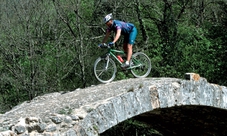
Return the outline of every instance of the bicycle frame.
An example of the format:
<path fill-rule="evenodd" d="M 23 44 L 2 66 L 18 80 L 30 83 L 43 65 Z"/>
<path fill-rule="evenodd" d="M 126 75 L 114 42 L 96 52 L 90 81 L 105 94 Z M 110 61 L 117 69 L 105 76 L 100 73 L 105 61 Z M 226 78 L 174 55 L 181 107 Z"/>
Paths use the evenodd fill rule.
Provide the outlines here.
<path fill-rule="evenodd" d="M 121 65 L 122 63 L 117 57 L 115 54 L 125 55 L 124 51 L 114 49 L 108 48 L 108 52 L 104 54 L 106 55 L 104 56 L 112 56 L 116 61 L 117 59 L 117 63 L 118 61 Z"/>
<path fill-rule="evenodd" d="M 104 54 L 106 55 L 102 55 L 109 58 L 111 56 L 116 60 L 117 60 L 118 63 L 122 64 L 122 63 L 117 57 L 115 54 L 125 55 L 125 52 L 121 50 L 111 49 L 113 48 L 108 48 L 108 52 L 106 53 Z M 141 65 L 141 63 L 137 60 L 132 58 L 134 63 L 135 63 L 134 66 L 127 68 L 128 69 L 132 69 L 138 67 L 142 66 Z M 107 59 L 107 61 L 105 69 L 107 69 L 109 63 L 109 59 Z"/>

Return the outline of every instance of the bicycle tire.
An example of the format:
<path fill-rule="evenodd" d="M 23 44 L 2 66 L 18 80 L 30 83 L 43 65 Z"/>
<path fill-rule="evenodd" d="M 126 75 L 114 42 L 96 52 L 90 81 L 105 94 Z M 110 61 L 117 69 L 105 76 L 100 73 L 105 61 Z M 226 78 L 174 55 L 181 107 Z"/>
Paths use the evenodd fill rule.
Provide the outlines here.
<path fill-rule="evenodd" d="M 134 53 L 132 56 L 132 58 L 130 63 L 130 67 L 134 67 L 136 68 L 131 68 L 131 73 L 132 73 L 134 77 L 138 78 L 147 77 L 150 73 L 152 66 L 151 67 L 151 62 L 148 56 L 145 54 L 141 52 L 136 52 L 138 53 Z M 137 66 L 134 65 L 141 65 L 137 67 Z"/>
<path fill-rule="evenodd" d="M 95 61 L 94 66 L 94 74 L 97 80 L 103 83 L 108 83 L 114 80 L 115 76 L 116 76 L 117 68 L 115 63 L 110 57 L 109 59 L 109 63 L 107 68 L 105 68 L 107 64 L 107 60 L 106 58 L 102 58 L 100 57 Z"/>

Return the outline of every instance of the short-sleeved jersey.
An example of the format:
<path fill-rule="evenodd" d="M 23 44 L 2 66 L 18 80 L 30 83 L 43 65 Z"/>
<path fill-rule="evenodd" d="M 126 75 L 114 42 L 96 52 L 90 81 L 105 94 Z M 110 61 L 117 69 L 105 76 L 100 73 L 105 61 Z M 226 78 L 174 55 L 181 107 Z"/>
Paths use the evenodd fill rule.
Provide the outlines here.
<path fill-rule="evenodd" d="M 109 32 L 114 31 L 115 32 L 119 29 L 121 29 L 121 33 L 122 35 L 126 35 L 130 34 L 130 33 L 134 27 L 134 24 L 121 21 L 117 20 L 113 20 L 113 23 L 111 27 L 107 28 L 108 33 Z"/>

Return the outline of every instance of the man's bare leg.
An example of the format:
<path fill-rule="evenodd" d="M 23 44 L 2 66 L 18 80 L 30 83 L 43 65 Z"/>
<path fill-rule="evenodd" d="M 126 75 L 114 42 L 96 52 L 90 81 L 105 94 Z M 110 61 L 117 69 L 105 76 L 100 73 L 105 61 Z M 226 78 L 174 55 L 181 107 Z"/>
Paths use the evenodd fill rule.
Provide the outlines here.
<path fill-rule="evenodd" d="M 129 63 L 132 55 L 132 45 L 131 44 L 127 44 L 127 60 Z"/>
<path fill-rule="evenodd" d="M 127 56 L 127 60 L 126 60 L 128 63 L 129 64 L 132 54 L 132 45 L 127 43 L 124 43 L 123 47 L 125 52 L 128 54 L 126 54 Z"/>

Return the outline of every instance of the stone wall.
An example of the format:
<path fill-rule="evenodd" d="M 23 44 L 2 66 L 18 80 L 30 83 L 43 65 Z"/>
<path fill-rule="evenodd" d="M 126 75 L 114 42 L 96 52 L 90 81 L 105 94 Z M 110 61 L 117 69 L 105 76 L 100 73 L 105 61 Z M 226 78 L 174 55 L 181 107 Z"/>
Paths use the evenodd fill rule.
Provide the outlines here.
<path fill-rule="evenodd" d="M 185 78 L 189 80 L 187 80 L 172 78 L 145 78 L 124 80 L 115 82 L 108 84 L 103 84 L 73 91 L 65 93 L 57 93 L 47 94 L 43 96 L 40 96 L 29 102 L 25 102 L 4 114 L 0 115 L 0 136 L 15 135 L 24 136 L 28 135 L 41 136 L 94 136 L 104 132 L 105 131 L 123 121 L 140 114 L 157 110 L 161 108 L 165 108 L 184 105 L 203 105 L 217 107 L 224 109 L 227 107 L 227 91 L 226 87 L 207 83 L 206 78 L 201 78 L 198 74 L 188 73 Z"/>

